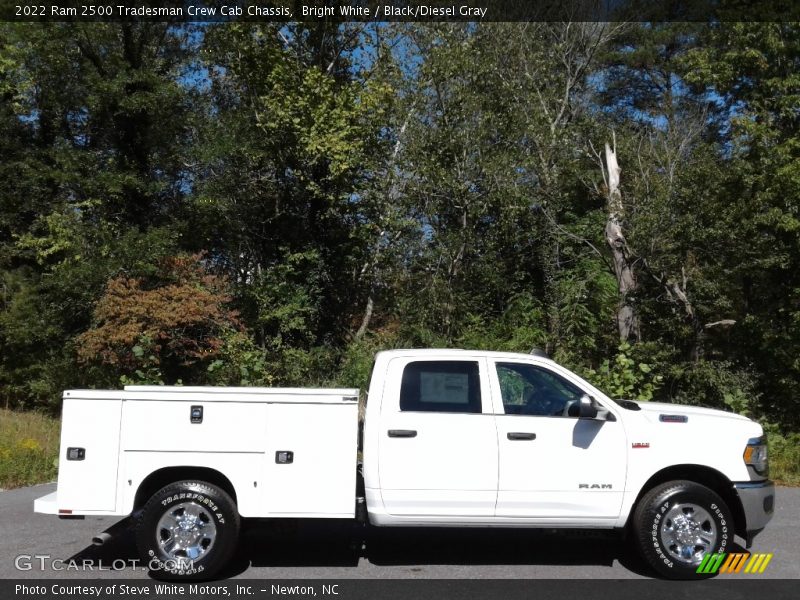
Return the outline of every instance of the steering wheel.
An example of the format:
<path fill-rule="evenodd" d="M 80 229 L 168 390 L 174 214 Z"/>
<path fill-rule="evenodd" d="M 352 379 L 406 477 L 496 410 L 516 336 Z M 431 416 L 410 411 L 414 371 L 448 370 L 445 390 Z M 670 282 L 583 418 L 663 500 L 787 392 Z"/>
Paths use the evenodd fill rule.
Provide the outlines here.
<path fill-rule="evenodd" d="M 539 414 L 551 416 L 561 416 L 563 409 L 563 399 L 557 394 L 546 388 L 538 393 L 536 397 L 538 407 L 542 410 Z"/>

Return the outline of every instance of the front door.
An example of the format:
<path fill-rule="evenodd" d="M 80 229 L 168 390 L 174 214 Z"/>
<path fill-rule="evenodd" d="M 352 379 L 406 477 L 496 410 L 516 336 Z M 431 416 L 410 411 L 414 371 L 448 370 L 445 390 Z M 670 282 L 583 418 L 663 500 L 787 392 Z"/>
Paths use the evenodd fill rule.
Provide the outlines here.
<path fill-rule="evenodd" d="M 583 519 L 612 519 L 619 515 L 626 474 L 626 436 L 622 426 L 604 406 L 600 405 L 599 419 L 579 419 L 575 414 L 580 397 L 587 392 L 566 373 L 559 373 L 549 365 L 509 361 L 491 361 L 493 396 L 502 401 L 496 404 L 497 418 L 499 453 L 499 470 L 497 516 L 527 518 L 536 520 L 578 522 Z"/>
<path fill-rule="evenodd" d="M 381 406 L 380 455 L 379 473 L 381 491 L 385 509 L 390 515 L 428 517 L 485 517 L 489 520 L 494 514 L 497 490 L 498 465 L 497 433 L 491 407 L 486 360 L 479 358 L 469 358 L 425 360 L 399 357 L 391 361 Z"/>

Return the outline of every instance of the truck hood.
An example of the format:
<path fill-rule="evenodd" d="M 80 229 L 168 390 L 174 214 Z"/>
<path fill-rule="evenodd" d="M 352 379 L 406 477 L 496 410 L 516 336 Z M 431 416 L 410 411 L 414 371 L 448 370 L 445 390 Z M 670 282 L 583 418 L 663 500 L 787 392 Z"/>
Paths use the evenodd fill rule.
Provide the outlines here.
<path fill-rule="evenodd" d="M 725 418 L 746 421 L 751 421 L 747 417 L 734 413 L 720 410 L 688 405 L 652 402 L 637 402 L 642 411 L 649 414 L 654 414 L 685 415 L 689 416 L 694 415 L 708 417 Z"/>

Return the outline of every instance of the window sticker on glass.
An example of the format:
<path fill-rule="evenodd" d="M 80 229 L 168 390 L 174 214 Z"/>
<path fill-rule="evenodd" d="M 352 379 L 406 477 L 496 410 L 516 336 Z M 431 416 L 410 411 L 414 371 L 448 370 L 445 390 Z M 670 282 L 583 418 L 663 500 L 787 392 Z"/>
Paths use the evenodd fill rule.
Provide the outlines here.
<path fill-rule="evenodd" d="M 400 393 L 400 411 L 481 413 L 480 380 L 478 363 L 471 361 L 413 361 L 404 368 Z"/>
<path fill-rule="evenodd" d="M 421 386 L 420 402 L 430 402 L 461 404 L 469 404 L 469 376 L 465 373 L 450 373 L 422 372 L 420 375 L 420 388 Z"/>

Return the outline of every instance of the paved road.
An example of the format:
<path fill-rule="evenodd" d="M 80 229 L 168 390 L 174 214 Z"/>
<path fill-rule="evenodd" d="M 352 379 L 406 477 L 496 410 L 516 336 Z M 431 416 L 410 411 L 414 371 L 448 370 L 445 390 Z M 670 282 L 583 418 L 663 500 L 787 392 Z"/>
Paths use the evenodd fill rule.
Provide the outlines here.
<path fill-rule="evenodd" d="M 627 579 L 648 577 L 649 573 L 623 543 L 600 536 L 543 532 L 530 530 L 456 530 L 430 529 L 394 530 L 368 541 L 363 549 L 353 542 L 356 526 L 343 522 L 307 522 L 247 523 L 238 555 L 223 576 L 231 578 L 516 578 L 602 578 Z M 103 547 L 91 546 L 91 537 L 115 524 L 115 519 L 62 520 L 32 512 L 33 498 L 52 492 L 54 484 L 0 492 L 0 578 L 147 578 L 147 573 L 131 562 L 136 556 L 131 534 L 123 530 Z M 765 531 L 757 539 L 753 551 L 775 553 L 763 578 L 800 578 L 800 488 L 778 488 L 776 515 Z M 95 560 L 95 569 L 56 571 L 48 567 L 50 559 Z M 31 570 L 16 570 L 15 563 L 24 566 L 31 564 Z M 47 564 L 44 572 L 38 567 L 41 559 Z M 46 555 L 49 559 L 27 558 Z"/>

